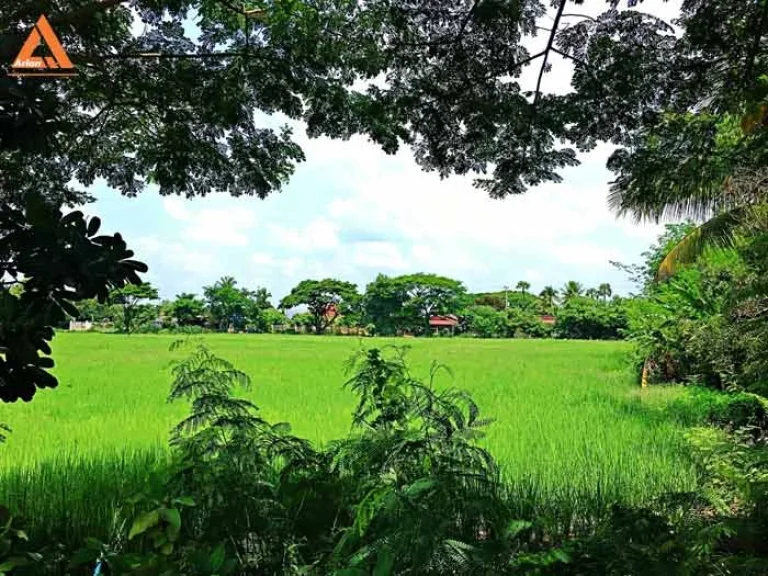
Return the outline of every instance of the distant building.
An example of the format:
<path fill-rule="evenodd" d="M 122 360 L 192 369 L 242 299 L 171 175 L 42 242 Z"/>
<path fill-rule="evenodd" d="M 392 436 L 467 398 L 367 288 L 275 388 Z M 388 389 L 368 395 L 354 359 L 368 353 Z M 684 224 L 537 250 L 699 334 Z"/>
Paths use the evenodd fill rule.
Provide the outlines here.
<path fill-rule="evenodd" d="M 540 316 L 540 319 L 542 323 L 550 325 L 554 325 L 556 323 L 556 319 L 555 316 L 546 314 Z"/>
<path fill-rule="evenodd" d="M 434 330 L 435 334 L 439 334 L 440 330 L 450 330 L 452 336 L 454 332 L 454 329 L 458 326 L 459 322 L 458 318 L 454 315 L 435 315 L 430 317 L 429 322 L 430 328 Z"/>
<path fill-rule="evenodd" d="M 87 331 L 92 330 L 94 324 L 90 321 L 77 321 L 71 320 L 69 323 L 69 331 Z"/>

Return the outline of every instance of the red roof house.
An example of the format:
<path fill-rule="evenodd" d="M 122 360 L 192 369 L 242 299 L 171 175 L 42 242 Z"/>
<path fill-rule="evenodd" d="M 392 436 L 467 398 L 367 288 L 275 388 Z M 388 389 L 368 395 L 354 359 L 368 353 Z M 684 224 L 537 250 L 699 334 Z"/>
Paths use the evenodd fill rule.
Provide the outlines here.
<path fill-rule="evenodd" d="M 554 325 L 556 322 L 556 318 L 552 315 L 545 314 L 540 316 L 540 319 L 542 323 L 550 325 Z"/>
<path fill-rule="evenodd" d="M 435 315 L 430 317 L 429 322 L 430 328 L 434 329 L 435 333 L 439 333 L 439 330 L 449 328 L 452 335 L 456 326 L 458 326 L 459 322 L 458 318 L 453 315 Z"/>

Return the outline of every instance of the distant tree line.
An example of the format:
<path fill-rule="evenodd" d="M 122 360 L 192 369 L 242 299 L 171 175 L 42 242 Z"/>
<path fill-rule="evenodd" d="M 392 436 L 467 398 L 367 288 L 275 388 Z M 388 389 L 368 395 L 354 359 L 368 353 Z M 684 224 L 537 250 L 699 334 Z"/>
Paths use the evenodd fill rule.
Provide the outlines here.
<path fill-rule="evenodd" d="M 295 326 L 304 331 L 321 334 L 340 327 L 352 327 L 371 335 L 393 336 L 405 334 L 419 336 L 435 334 L 429 320 L 436 316 L 447 317 L 456 323 L 451 333 L 484 338 L 539 338 L 620 339 L 626 326 L 625 300 L 612 294 L 611 286 L 606 283 L 589 289 L 575 281 L 569 281 L 559 289 L 548 285 L 537 294 L 531 292 L 529 282 L 519 281 L 514 289 L 498 292 L 470 293 L 461 281 L 434 274 L 418 273 L 398 276 L 379 275 L 360 293 L 356 285 L 339 279 L 302 280 L 274 306 L 270 292 L 262 286 L 253 290 L 240 286 L 233 277 L 227 276 L 202 289 L 202 297 L 192 293 L 180 293 L 172 300 L 160 301 L 157 289 L 149 283 L 130 285 L 111 291 L 106 303 L 88 299 L 80 305 L 77 320 L 88 321 L 123 332 L 143 332 L 167 329 L 249 332 L 269 332 L 276 326 Z"/>

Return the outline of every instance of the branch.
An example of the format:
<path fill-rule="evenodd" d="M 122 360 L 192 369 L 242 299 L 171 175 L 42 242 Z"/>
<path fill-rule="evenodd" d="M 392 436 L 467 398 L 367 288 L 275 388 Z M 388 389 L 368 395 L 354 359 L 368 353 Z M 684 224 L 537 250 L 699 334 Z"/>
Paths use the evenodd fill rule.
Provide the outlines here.
<path fill-rule="evenodd" d="M 548 41 L 547 45 L 544 51 L 544 57 L 538 78 L 534 100 L 534 107 L 537 105 L 540 95 L 541 84 L 548 60 L 549 53 L 553 47 L 554 41 L 559 24 L 561 18 L 566 4 L 566 0 L 561 0 Z"/>
<path fill-rule="evenodd" d="M 588 68 L 590 67 L 586 62 L 576 57 L 569 54 L 558 49 L 553 47 L 551 51 L 563 57 L 571 60 L 576 63 Z"/>
<path fill-rule="evenodd" d="M 561 15 L 564 17 L 578 17 L 590 20 L 593 22 L 597 22 L 598 21 L 594 18 L 590 16 L 584 14 L 576 13 L 565 13 Z"/>

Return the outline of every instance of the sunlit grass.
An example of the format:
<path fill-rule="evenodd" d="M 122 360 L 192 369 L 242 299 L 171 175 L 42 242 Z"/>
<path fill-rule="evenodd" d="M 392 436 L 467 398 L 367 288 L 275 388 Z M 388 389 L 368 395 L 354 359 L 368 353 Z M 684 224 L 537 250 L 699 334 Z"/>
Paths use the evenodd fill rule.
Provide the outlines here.
<path fill-rule="evenodd" d="M 486 445 L 500 461 L 521 514 L 559 516 L 598 515 L 613 501 L 640 503 L 666 490 L 691 489 L 696 477 L 688 460 L 683 435 L 687 422 L 682 413 L 664 409 L 686 392 L 676 388 L 640 390 L 625 367 L 626 343 L 554 341 L 486 341 L 463 339 L 397 340 L 299 336 L 210 335 L 205 339 L 210 348 L 252 376 L 254 388 L 249 394 L 268 420 L 291 422 L 294 432 L 321 444 L 346 433 L 355 399 L 344 387 L 343 363 L 358 346 L 409 345 L 412 371 L 425 378 L 434 359 L 450 366 L 454 377 L 442 373 L 437 384 L 469 390 L 485 415 L 497 419 L 487 430 Z M 170 381 L 169 362 L 185 352 L 167 352 L 173 336 L 65 334 L 58 335 L 54 342 L 60 388 L 39 392 L 32 403 L 0 406 L 0 419 L 14 430 L 0 450 L 0 498 L 32 519 L 37 529 L 54 526 L 71 538 L 107 526 L 114 504 L 126 493 L 142 485 L 154 463 L 163 462 L 168 429 L 185 414 L 185 406 L 165 403 Z"/>

